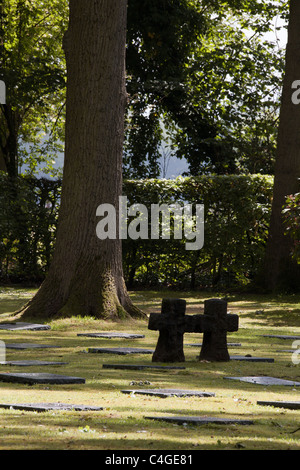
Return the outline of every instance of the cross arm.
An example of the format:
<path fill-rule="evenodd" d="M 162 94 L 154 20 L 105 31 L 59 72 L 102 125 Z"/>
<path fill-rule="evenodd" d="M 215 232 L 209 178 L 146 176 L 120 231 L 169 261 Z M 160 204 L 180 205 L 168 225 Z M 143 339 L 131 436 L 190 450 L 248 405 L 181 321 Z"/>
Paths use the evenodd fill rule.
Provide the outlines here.
<path fill-rule="evenodd" d="M 184 331 L 187 332 L 202 333 L 212 331 L 216 329 L 222 329 L 231 332 L 238 330 L 239 323 L 239 319 L 238 315 L 232 314 L 226 314 L 224 318 L 219 319 L 213 315 L 204 315 L 189 315 L 185 316 L 185 327 Z"/>

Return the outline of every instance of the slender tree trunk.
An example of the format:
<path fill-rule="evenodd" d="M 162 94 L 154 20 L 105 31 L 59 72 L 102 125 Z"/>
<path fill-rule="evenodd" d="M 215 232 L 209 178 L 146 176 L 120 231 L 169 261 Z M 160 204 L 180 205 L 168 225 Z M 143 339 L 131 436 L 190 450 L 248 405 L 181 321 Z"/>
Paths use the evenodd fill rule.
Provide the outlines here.
<path fill-rule="evenodd" d="M 96 210 L 99 204 L 108 203 L 118 209 L 118 198 L 122 190 L 122 158 L 124 115 L 127 96 L 125 86 L 125 50 L 127 1 L 123 0 L 70 0 L 69 28 L 65 36 L 64 43 L 67 65 L 67 93 L 65 158 L 61 205 L 59 217 L 56 244 L 53 259 L 47 277 L 34 298 L 23 310 L 23 317 L 51 317 L 77 315 L 90 315 L 99 318 L 111 318 L 143 315 L 131 302 L 124 283 L 122 265 L 121 240 L 115 239 L 99 240 L 96 235 Z"/>
<path fill-rule="evenodd" d="M 293 104 L 292 95 L 295 91 L 291 86 L 295 81 L 300 79 L 300 0 L 290 0 L 290 14 L 288 32 L 288 40 L 286 52 L 286 67 L 283 87 L 278 138 L 272 209 L 269 234 L 264 270 L 264 278 L 265 286 L 270 290 L 291 288 L 292 289 L 299 288 L 300 280 L 300 268 L 291 260 L 291 241 L 289 237 L 284 235 L 284 229 L 281 212 L 286 196 L 293 193 L 299 192 L 300 162 L 300 104 Z"/>
<path fill-rule="evenodd" d="M 19 121 L 19 117 L 16 111 L 12 110 L 11 106 L 7 105 L 2 105 L 2 113 L 0 109 L 0 120 L 2 120 L 2 136 L 0 133 L 0 169 L 4 170 L 11 178 L 15 178 L 18 174 L 18 143 Z"/>

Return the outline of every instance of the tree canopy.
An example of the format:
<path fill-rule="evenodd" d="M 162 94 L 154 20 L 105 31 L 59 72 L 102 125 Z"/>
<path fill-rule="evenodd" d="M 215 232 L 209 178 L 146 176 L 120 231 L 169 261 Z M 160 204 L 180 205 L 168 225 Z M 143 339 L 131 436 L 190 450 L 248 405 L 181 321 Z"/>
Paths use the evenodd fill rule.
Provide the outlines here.
<path fill-rule="evenodd" d="M 283 67 L 283 51 L 279 50 L 277 43 L 264 40 L 264 34 L 274 28 L 274 16 L 286 17 L 286 3 L 277 1 L 161 0 L 129 0 L 127 12 L 127 89 L 129 97 L 126 119 L 124 158 L 124 177 L 156 177 L 161 173 L 160 158 L 166 148 L 173 156 L 187 159 L 190 174 L 216 173 L 273 172 L 279 104 Z M 50 169 L 57 153 L 63 149 L 65 110 L 66 69 L 62 45 L 62 38 L 68 22 L 68 0 L 55 0 L 51 3 L 23 0 L 2 0 L 0 10 L 0 33 L 1 39 L 0 74 L 7 86 L 7 107 L 1 107 L 0 122 L 0 168 L 15 176 L 21 164 L 25 162 L 30 172 L 37 172 L 39 162 L 46 161 Z"/>
<path fill-rule="evenodd" d="M 0 77 L 5 81 L 7 93 L 7 105 L 1 105 L 0 114 L 0 168 L 12 176 L 17 175 L 21 164 L 26 163 L 32 171 L 42 160 L 50 163 L 57 151 L 62 149 L 61 142 L 63 138 L 63 109 L 66 80 L 65 60 L 62 49 L 62 39 L 67 23 L 67 0 L 54 0 L 50 2 L 21 0 L 3 0 L 0 5 Z"/>
<path fill-rule="evenodd" d="M 187 159 L 191 174 L 215 173 L 272 172 L 275 154 L 277 126 L 284 59 L 282 50 L 278 49 L 278 43 L 264 40 L 264 35 L 274 27 L 274 16 L 279 15 L 284 18 L 286 13 L 283 5 L 277 2 L 252 2 L 230 1 L 226 2 L 188 1 L 150 1 L 141 3 L 129 0 L 127 62 L 129 101 L 125 153 L 125 176 L 158 176 L 158 160 L 162 144 L 167 142 L 175 156 Z"/>

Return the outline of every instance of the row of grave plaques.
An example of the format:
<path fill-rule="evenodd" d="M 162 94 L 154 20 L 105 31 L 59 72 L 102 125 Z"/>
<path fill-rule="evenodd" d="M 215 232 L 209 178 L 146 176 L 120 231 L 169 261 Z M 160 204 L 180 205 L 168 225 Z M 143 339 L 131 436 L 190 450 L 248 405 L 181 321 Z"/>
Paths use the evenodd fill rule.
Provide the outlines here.
<path fill-rule="evenodd" d="M 163 299 L 161 313 L 152 313 L 149 318 L 148 329 L 160 331 L 155 351 L 139 348 L 89 348 L 88 352 L 94 353 L 139 354 L 152 354 L 152 362 L 168 363 L 185 361 L 183 349 L 183 338 L 185 333 L 203 333 L 203 341 L 201 345 L 200 360 L 216 361 L 245 360 L 273 362 L 273 358 L 257 358 L 242 356 L 228 356 L 227 332 L 238 331 L 238 315 L 227 314 L 227 302 L 220 299 L 208 299 L 204 305 L 204 315 L 185 315 L 186 303 L 183 299 Z M 30 384 L 40 383 L 65 384 L 84 384 L 86 379 L 79 377 L 70 377 L 56 374 L 38 373 L 5 373 L 0 375 L 0 381 Z M 54 410 L 92 410 L 96 411 L 104 408 L 84 405 L 74 405 L 59 403 L 36 403 L 34 404 L 0 404 L 0 408 L 11 408 L 23 410 L 41 411 Z M 154 395 L 162 398 L 172 396 L 188 396 L 215 397 L 214 393 L 197 390 L 157 389 L 120 390 L 122 393 Z M 171 422 L 200 424 L 209 423 L 226 423 L 253 424 L 250 420 L 230 420 L 223 418 L 207 418 L 188 416 L 166 416 L 162 417 L 146 417 L 144 418 L 163 420 Z M 300 386 L 300 382 L 280 379 L 272 377 L 224 377 L 224 379 L 238 380 L 255 384 L 270 385 Z M 160 370 L 171 369 L 185 369 L 185 367 L 174 366 L 127 364 L 103 364 L 103 368 L 142 370 L 148 368 Z M 32 324 L 18 322 L 0 324 L 0 329 L 19 330 L 32 329 L 30 330 L 50 329 L 49 325 Z M 78 336 L 121 338 L 133 339 L 145 337 L 141 335 L 122 333 L 105 333 L 96 333 L 78 334 Z M 51 361 L 11 361 L 4 364 L 9 365 L 62 365 L 67 363 Z M 300 409 L 300 402 L 265 402 L 261 401 L 257 404 L 295 409 Z M 27 343 L 5 345 L 7 348 L 22 349 L 30 347 L 57 347 L 49 345 L 38 345 Z M 293 335 L 292 339 L 300 339 Z"/>

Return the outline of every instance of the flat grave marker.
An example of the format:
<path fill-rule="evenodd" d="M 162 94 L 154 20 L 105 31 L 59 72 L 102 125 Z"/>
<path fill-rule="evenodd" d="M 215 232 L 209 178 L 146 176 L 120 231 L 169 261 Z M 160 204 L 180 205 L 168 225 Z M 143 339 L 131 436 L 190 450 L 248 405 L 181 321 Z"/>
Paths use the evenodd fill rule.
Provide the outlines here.
<path fill-rule="evenodd" d="M 190 343 L 186 344 L 186 346 L 195 347 L 202 347 L 203 343 Z M 241 345 L 241 343 L 227 343 L 227 346 L 230 347 L 240 347 Z"/>
<path fill-rule="evenodd" d="M 163 398 L 176 396 L 177 397 L 197 396 L 200 397 L 214 397 L 216 394 L 203 391 L 191 390 L 169 389 L 132 389 L 128 390 L 121 390 L 122 393 L 127 394 L 136 394 L 156 396 Z"/>
<path fill-rule="evenodd" d="M 145 416 L 145 419 L 149 419 L 169 422 L 177 424 L 192 424 L 196 425 L 215 424 L 223 424 L 227 425 L 234 424 L 247 425 L 251 425 L 255 423 L 252 420 L 238 419 L 219 418 L 215 417 L 209 417 L 187 416 L 165 416 L 159 417 Z"/>
<path fill-rule="evenodd" d="M 77 336 L 91 337 L 96 338 L 115 338 L 132 339 L 145 338 L 145 335 L 129 333 L 125 333 L 111 332 L 112 333 L 106 332 L 100 332 L 98 333 L 85 333 L 77 334 Z"/>
<path fill-rule="evenodd" d="M 142 348 L 137 348 L 123 347 L 117 348 L 119 347 L 113 348 L 99 348 L 95 347 L 97 348 L 88 348 L 88 352 L 91 353 L 105 353 L 122 355 L 131 354 L 152 354 L 153 350 L 146 349 Z"/>
<path fill-rule="evenodd" d="M 25 366 L 23 367 L 30 366 L 48 366 L 55 365 L 53 366 L 60 365 L 65 365 L 69 363 L 65 362 L 48 361 L 30 360 L 19 360 L 17 361 L 10 361 L 0 362 L 0 365 L 15 366 Z"/>
<path fill-rule="evenodd" d="M 0 323 L 0 329 L 13 331 L 16 330 L 49 330 L 51 326 L 47 325 L 30 323 L 22 322 L 9 322 L 5 323 Z"/>
<path fill-rule="evenodd" d="M 300 386 L 300 382 L 271 377 L 267 376 L 247 376 L 245 377 L 224 377 L 224 379 L 234 380 L 251 383 L 256 384 L 269 386 L 273 385 L 275 386 L 279 385 L 288 386 Z"/>
<path fill-rule="evenodd" d="M 266 406 L 270 406 L 287 409 L 296 410 L 300 409 L 300 402 L 298 401 L 257 401 L 258 406 L 259 405 Z"/>
<path fill-rule="evenodd" d="M 281 349 L 283 350 L 278 350 L 275 352 L 282 352 L 291 353 L 295 353 L 296 350 L 294 349 Z"/>
<path fill-rule="evenodd" d="M 247 362 L 265 362 L 272 363 L 274 362 L 274 358 L 257 357 L 253 356 L 241 356 L 235 355 L 237 356 L 230 356 L 230 360 L 244 361 Z"/>
<path fill-rule="evenodd" d="M 131 364 L 103 364 L 102 367 L 108 369 L 118 369 L 139 370 L 147 369 L 162 370 L 183 370 L 187 369 L 185 367 L 175 366 L 165 366 L 151 365 Z"/>
<path fill-rule="evenodd" d="M 264 335 L 257 335 L 259 336 L 272 338 L 285 339 L 283 340 L 295 339 L 299 339 L 300 341 L 300 336 L 298 335 L 275 335 L 268 334 Z"/>
<path fill-rule="evenodd" d="M 104 408 L 95 406 L 83 405 L 67 404 L 58 402 L 60 403 L 41 403 L 9 404 L 4 403 L 0 404 L 0 408 L 12 409 L 24 411 L 33 411 L 37 412 L 56 411 L 100 411 Z"/>
<path fill-rule="evenodd" d="M 19 350 L 37 348 L 58 348 L 61 346 L 45 344 L 26 343 L 7 343 L 9 344 L 5 344 L 7 350 L 8 349 L 17 349 Z"/>
<path fill-rule="evenodd" d="M 76 377 L 60 375 L 56 374 L 40 373 L 0 373 L 0 381 L 13 383 L 30 384 L 81 384 L 85 383 L 85 379 L 80 377 Z"/>

